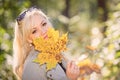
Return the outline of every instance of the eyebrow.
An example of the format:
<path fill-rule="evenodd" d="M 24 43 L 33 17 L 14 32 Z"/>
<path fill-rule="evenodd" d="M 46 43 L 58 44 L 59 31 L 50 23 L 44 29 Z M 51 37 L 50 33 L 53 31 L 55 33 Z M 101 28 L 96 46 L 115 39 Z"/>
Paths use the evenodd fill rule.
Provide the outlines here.
<path fill-rule="evenodd" d="M 43 17 L 43 21 L 42 19 L 41 24 L 46 20 L 48 19 L 44 16 L 41 17 Z"/>
<path fill-rule="evenodd" d="M 34 27 L 31 29 L 31 32 L 37 29 L 38 28 Z"/>
<path fill-rule="evenodd" d="M 37 26 L 42 25 L 44 21 L 43 19 L 40 24 L 32 27 L 32 31 L 33 29 L 37 29 Z"/>
<path fill-rule="evenodd" d="M 42 20 L 41 23 L 42 24 L 46 21 L 44 20 Z"/>
<path fill-rule="evenodd" d="M 39 25 L 36 25 L 38 26 L 42 24 L 44 23 L 42 22 L 48 22 L 44 20 L 47 20 L 47 18 L 43 16 L 42 17 L 44 18 Z M 36 26 L 34 26 L 33 25 L 32 29 L 36 29 Z"/>
<path fill-rule="evenodd" d="M 34 29 L 36 29 L 36 27 L 31 28 Z"/>
<path fill-rule="evenodd" d="M 40 24 L 41 24 L 45 21 L 43 19 Z"/>

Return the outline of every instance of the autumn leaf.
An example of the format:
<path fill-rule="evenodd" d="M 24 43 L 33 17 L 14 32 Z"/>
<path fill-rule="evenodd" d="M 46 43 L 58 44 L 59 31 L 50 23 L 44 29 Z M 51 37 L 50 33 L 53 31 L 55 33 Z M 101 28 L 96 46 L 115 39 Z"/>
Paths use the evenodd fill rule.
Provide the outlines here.
<path fill-rule="evenodd" d="M 97 64 L 92 63 L 89 59 L 85 59 L 85 60 L 79 62 L 78 65 L 80 69 L 80 75 L 82 75 L 82 76 L 86 74 L 88 75 L 92 73 L 92 72 L 101 73 L 100 68 Z"/>
<path fill-rule="evenodd" d="M 37 58 L 33 61 L 39 63 L 40 65 L 45 64 L 46 64 L 47 70 L 47 71 L 53 69 L 51 68 L 55 68 L 58 62 L 59 63 L 60 63 L 62 59 L 61 52 L 65 51 L 66 49 L 67 51 L 66 45 L 68 40 L 67 39 L 67 33 L 62 35 L 62 36 L 59 35 L 59 31 L 52 29 L 54 28 L 49 28 L 47 33 L 47 37 L 45 40 L 43 37 L 39 37 L 34 40 L 33 39 L 33 43 L 34 45 L 36 50 L 40 51 L 40 52 L 37 56 Z"/>

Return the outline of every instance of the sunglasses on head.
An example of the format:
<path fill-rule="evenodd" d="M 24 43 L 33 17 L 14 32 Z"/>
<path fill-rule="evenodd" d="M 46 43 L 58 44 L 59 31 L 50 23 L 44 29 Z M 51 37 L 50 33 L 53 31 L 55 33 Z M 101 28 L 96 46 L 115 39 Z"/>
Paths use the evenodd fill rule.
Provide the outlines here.
<path fill-rule="evenodd" d="M 18 16 L 16 20 L 17 20 L 17 22 L 21 21 L 25 16 L 28 11 L 30 11 L 30 12 L 34 9 L 38 9 L 36 7 L 32 7 L 26 10 Z"/>

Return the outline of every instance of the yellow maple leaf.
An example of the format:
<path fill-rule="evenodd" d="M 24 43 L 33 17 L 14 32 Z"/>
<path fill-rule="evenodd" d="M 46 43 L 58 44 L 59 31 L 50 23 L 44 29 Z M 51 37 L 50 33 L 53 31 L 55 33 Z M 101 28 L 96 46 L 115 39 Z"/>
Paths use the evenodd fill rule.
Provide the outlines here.
<path fill-rule="evenodd" d="M 47 70 L 49 70 L 56 67 L 56 65 L 58 62 L 58 60 L 56 60 L 55 55 L 50 55 L 49 58 L 50 59 L 46 61 Z"/>
<path fill-rule="evenodd" d="M 52 29 L 54 28 L 49 28 L 47 34 L 48 38 L 47 36 L 47 39 L 45 39 L 42 37 L 37 38 L 33 40 L 33 44 L 34 44 L 36 50 L 40 51 L 40 52 L 37 57 L 34 61 L 40 64 L 40 65 L 45 64 L 46 64 L 47 70 L 47 71 L 53 69 L 51 68 L 55 68 L 58 62 L 61 62 L 62 59 L 61 52 L 67 50 L 66 45 L 68 40 L 67 39 L 67 33 L 62 35 L 62 36 L 59 35 L 59 31 Z"/>
<path fill-rule="evenodd" d="M 92 72 L 101 73 L 100 67 L 98 65 L 91 62 L 90 59 L 86 59 L 84 60 L 79 62 L 78 65 L 80 69 L 80 75 L 84 75 L 87 74 L 88 75 L 92 73 Z"/>

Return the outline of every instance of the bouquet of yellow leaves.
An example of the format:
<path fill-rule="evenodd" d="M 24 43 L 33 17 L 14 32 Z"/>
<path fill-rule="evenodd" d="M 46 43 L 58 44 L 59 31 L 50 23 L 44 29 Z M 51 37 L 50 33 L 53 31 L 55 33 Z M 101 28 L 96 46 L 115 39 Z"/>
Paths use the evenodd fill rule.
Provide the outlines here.
<path fill-rule="evenodd" d="M 100 68 L 98 65 L 91 62 L 90 59 L 86 59 L 82 61 L 77 64 L 80 70 L 80 75 L 82 76 L 88 74 L 86 75 L 90 75 L 92 72 L 101 73 Z"/>
<path fill-rule="evenodd" d="M 67 33 L 62 35 L 63 36 L 60 36 L 58 31 L 56 31 L 52 28 L 49 28 L 47 33 L 47 37 L 45 40 L 44 37 L 41 36 L 41 37 L 35 39 L 33 42 L 34 45 L 36 50 L 40 51 L 40 52 L 37 57 L 34 61 L 40 64 L 40 65 L 45 64 L 46 64 L 47 70 L 51 70 L 51 69 L 56 67 L 56 64 L 61 62 L 62 58 L 61 52 L 66 50 L 67 49 L 66 46 L 68 40 L 67 39 Z"/>

